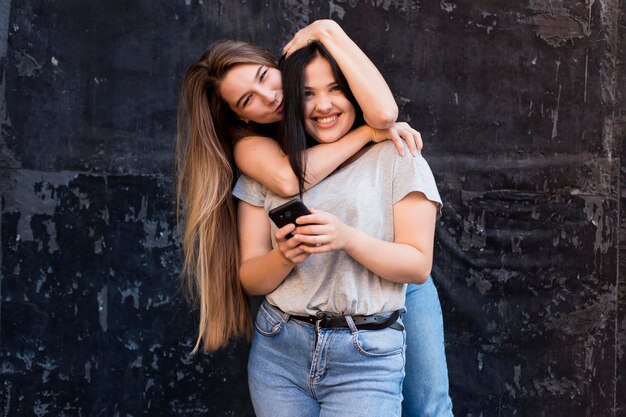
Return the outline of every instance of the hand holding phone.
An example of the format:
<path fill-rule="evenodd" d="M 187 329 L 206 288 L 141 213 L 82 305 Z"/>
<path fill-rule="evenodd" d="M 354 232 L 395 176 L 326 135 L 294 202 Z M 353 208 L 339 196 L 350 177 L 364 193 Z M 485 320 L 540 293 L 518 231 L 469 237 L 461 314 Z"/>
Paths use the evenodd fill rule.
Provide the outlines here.
<path fill-rule="evenodd" d="M 290 223 L 296 224 L 296 219 L 302 216 L 311 214 L 308 208 L 300 200 L 294 199 L 269 211 L 269 217 L 279 229 Z M 289 239 L 293 236 L 290 232 L 285 238 Z"/>

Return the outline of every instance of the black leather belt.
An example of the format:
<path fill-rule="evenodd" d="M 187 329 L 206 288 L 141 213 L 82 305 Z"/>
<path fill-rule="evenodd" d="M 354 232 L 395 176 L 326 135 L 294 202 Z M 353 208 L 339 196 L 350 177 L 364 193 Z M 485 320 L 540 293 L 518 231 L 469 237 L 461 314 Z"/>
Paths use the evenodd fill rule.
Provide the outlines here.
<path fill-rule="evenodd" d="M 395 311 L 389 315 L 385 314 L 379 314 L 363 316 L 351 316 L 356 328 L 360 330 L 381 330 L 389 327 L 401 331 L 405 328 L 397 321 L 400 315 L 400 311 Z M 315 316 L 306 316 L 290 315 L 290 318 L 319 326 L 319 328 L 349 328 L 347 321 L 345 316 L 320 312 Z"/>

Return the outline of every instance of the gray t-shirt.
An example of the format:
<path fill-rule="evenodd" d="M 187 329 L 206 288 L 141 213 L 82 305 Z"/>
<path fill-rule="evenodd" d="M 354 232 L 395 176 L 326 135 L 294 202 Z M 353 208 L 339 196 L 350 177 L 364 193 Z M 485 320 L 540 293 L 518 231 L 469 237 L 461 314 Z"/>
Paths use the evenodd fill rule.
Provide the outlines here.
<path fill-rule="evenodd" d="M 387 241 L 394 241 L 393 205 L 413 191 L 421 192 L 441 208 L 441 200 L 431 171 L 425 159 L 419 154 L 413 158 L 406 148 L 404 158 L 398 155 L 392 141 L 386 141 L 369 147 L 358 159 L 336 171 L 320 183 L 303 193 L 303 201 L 307 207 L 328 212 L 336 216 L 339 220 L 372 236 Z M 343 314 L 366 315 L 397 310 L 405 305 L 405 285 L 382 279 L 354 260 L 343 251 L 333 251 L 328 253 L 314 254 L 301 264 L 296 265 L 279 287 L 265 297 L 268 301 L 285 312 L 297 315 L 314 315 L 320 311 Z M 254 206 L 264 207 L 266 212 L 292 199 L 279 196 L 249 177 L 241 176 L 233 191 L 234 196 Z M 270 220 L 272 245 L 276 246 L 274 235 L 277 227 Z"/>

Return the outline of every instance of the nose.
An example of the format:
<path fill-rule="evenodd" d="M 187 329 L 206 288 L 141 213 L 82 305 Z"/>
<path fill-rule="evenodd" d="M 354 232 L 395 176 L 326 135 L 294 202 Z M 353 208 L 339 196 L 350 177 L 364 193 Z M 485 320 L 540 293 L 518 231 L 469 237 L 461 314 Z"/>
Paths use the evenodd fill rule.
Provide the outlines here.
<path fill-rule="evenodd" d="M 329 112 L 332 108 L 332 104 L 328 96 L 324 94 L 318 94 L 316 97 L 315 108 L 317 111 L 322 113 Z"/>
<path fill-rule="evenodd" d="M 265 88 L 261 88 L 258 92 L 258 93 L 266 104 L 270 104 L 278 100 L 278 94 L 274 91 L 270 89 Z"/>

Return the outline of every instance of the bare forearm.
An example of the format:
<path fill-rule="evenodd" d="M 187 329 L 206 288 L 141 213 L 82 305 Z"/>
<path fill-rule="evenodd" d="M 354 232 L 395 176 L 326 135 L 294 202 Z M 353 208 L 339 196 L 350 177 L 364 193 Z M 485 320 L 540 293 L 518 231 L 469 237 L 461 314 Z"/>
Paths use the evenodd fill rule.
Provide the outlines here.
<path fill-rule="evenodd" d="M 409 244 L 390 242 L 375 238 L 357 229 L 347 226 L 349 239 L 343 250 L 355 260 L 380 277 L 390 281 L 404 283 L 423 283 L 429 276 L 432 266 L 432 256 L 424 253 Z"/>
<path fill-rule="evenodd" d="M 338 141 L 332 143 L 316 145 L 306 151 L 307 167 L 305 189 L 309 189 L 321 181 L 337 169 L 343 163 L 356 153 L 370 141 L 371 133 L 371 129 L 365 125 L 351 131 Z"/>
<path fill-rule="evenodd" d="M 286 197 L 297 194 L 299 190 L 298 182 L 287 157 L 274 140 L 266 137 L 250 137 L 239 140 L 235 146 L 235 158 L 237 165 L 241 171 L 279 195 Z M 357 152 L 369 142 L 372 134 L 370 127 L 363 126 L 351 131 L 338 141 L 333 143 L 317 145 L 306 151 L 307 167 L 307 174 L 305 180 L 305 189 L 311 188 L 337 169 L 344 162 Z"/>
<path fill-rule="evenodd" d="M 251 295 L 265 295 L 271 293 L 281 284 L 292 269 L 294 264 L 288 261 L 283 257 L 278 248 L 275 248 L 264 255 L 249 259 L 240 265 L 239 273 L 241 283 L 245 291 Z"/>

